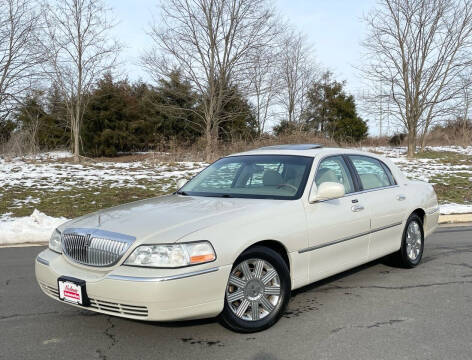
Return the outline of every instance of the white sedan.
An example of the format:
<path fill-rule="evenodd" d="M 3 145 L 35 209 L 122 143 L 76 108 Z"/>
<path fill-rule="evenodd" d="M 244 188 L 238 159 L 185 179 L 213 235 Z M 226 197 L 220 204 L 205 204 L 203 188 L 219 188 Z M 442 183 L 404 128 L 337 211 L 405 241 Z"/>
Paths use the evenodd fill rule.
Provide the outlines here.
<path fill-rule="evenodd" d="M 316 144 L 273 146 L 233 155 L 218 160 L 171 195 L 148 199 L 112 208 L 71 220 L 54 231 L 48 248 L 38 255 L 35 264 L 36 278 L 42 290 L 54 299 L 102 313 L 135 319 L 164 321 L 190 319 L 218 316 L 222 323 L 231 329 L 241 332 L 260 331 L 273 325 L 284 312 L 292 290 L 395 252 L 400 263 L 410 268 L 420 264 L 425 238 L 436 229 L 439 213 L 437 198 L 431 184 L 407 180 L 393 163 L 374 154 L 337 148 L 324 148 Z"/>

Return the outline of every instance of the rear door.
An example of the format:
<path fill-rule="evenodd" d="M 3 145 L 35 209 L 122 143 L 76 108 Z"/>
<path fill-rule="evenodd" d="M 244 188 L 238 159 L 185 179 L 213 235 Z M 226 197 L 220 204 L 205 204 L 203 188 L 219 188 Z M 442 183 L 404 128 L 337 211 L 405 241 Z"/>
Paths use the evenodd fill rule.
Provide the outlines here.
<path fill-rule="evenodd" d="M 389 168 L 384 163 L 377 159 L 372 157 L 360 155 L 349 155 L 348 158 L 355 170 L 358 181 L 365 206 L 371 218 L 371 230 L 369 246 L 369 260 L 377 258 L 393 252 L 400 248 L 403 229 L 404 225 L 402 222 L 407 211 L 408 203 L 406 196 L 401 190 L 402 189 L 395 181 Z"/>
<path fill-rule="evenodd" d="M 310 280 L 315 281 L 366 262 L 368 253 L 370 222 L 369 212 L 365 210 L 361 194 L 357 194 L 357 185 L 352 175 L 352 170 L 342 155 L 328 157 L 321 159 L 317 168 L 312 186 L 317 187 L 324 182 L 337 182 L 343 184 L 347 195 L 341 198 L 318 202 L 306 205 L 307 222 L 309 234 L 309 247 L 299 252 L 310 252 Z"/>

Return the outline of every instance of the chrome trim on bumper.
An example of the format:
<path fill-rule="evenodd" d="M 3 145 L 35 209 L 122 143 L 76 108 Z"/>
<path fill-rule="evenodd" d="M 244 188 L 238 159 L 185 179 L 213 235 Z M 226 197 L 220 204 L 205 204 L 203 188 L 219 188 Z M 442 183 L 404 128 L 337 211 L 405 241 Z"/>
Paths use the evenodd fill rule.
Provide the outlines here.
<path fill-rule="evenodd" d="M 44 265 L 49 266 L 49 261 L 46 260 L 42 258 L 38 255 L 36 258 L 36 261 Z"/>
<path fill-rule="evenodd" d="M 351 240 L 380 231 L 394 227 L 402 224 L 401 220 L 400 222 L 395 223 L 374 229 L 361 233 L 351 236 L 332 241 L 327 243 L 314 246 L 299 250 L 298 253 L 303 253 L 316 250 L 322 248 L 340 243 Z"/>
<path fill-rule="evenodd" d="M 191 277 L 218 271 L 220 267 L 211 268 L 188 273 L 167 276 L 157 277 L 137 277 L 133 276 L 115 275 L 111 274 L 106 277 L 108 279 L 127 281 L 146 282 L 160 282 L 174 280 Z"/>

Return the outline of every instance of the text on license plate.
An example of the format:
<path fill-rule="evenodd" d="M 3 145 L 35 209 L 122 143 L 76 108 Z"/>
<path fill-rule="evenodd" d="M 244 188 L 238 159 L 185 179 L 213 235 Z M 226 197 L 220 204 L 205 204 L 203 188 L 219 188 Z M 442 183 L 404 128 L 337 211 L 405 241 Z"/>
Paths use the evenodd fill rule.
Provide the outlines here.
<path fill-rule="evenodd" d="M 82 288 L 80 285 L 67 281 L 58 281 L 59 285 L 59 296 L 62 300 L 77 304 L 82 304 L 83 300 L 82 299 Z"/>

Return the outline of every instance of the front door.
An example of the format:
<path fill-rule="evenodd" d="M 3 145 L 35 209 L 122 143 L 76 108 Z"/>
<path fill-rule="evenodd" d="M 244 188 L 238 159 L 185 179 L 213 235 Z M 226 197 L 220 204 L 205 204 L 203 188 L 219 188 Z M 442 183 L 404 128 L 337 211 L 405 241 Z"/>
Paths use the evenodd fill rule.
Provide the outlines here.
<path fill-rule="evenodd" d="M 351 172 L 342 155 L 326 157 L 318 165 L 313 186 L 318 186 L 324 182 L 336 182 L 345 186 L 346 197 L 308 204 L 306 210 L 309 235 L 309 247 L 301 251 L 310 253 L 310 281 L 315 281 L 340 272 L 366 262 L 368 251 L 370 223 L 369 213 L 365 208 L 363 194 L 357 194 Z"/>

